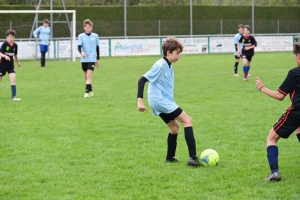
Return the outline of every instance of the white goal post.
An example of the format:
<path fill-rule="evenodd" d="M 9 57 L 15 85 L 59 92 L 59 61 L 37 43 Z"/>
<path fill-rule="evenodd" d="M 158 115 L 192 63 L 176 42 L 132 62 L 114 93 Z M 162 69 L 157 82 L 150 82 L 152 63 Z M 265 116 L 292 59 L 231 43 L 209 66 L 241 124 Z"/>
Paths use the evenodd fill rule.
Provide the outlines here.
<path fill-rule="evenodd" d="M 11 13 L 9 14 L 16 13 L 22 13 L 26 14 L 31 13 L 35 14 L 40 13 L 50 13 L 48 14 L 55 13 L 72 13 L 72 49 L 72 61 L 75 62 L 76 58 L 76 48 L 74 47 L 78 46 L 76 44 L 76 11 L 74 10 L 0 10 L 0 14 L 3 13 Z"/>

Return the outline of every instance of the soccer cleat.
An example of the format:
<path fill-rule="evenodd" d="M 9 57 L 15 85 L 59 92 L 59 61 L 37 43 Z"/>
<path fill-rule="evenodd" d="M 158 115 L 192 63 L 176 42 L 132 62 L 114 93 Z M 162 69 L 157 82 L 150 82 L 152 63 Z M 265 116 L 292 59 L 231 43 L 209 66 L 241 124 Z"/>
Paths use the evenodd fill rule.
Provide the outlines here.
<path fill-rule="evenodd" d="M 280 181 L 281 179 L 281 175 L 279 171 L 272 173 L 265 178 L 264 180 L 267 181 Z"/>
<path fill-rule="evenodd" d="M 248 81 L 248 78 L 244 78 L 243 81 L 246 82 Z"/>
<path fill-rule="evenodd" d="M 250 77 L 250 74 L 248 74 L 248 77 Z"/>
<path fill-rule="evenodd" d="M 94 96 L 94 92 L 92 91 L 90 91 L 89 94 L 90 97 Z"/>
<path fill-rule="evenodd" d="M 188 166 L 192 166 L 197 167 L 201 166 L 200 162 L 199 162 L 198 158 L 194 159 L 191 158 L 193 157 L 189 157 L 188 162 Z"/>
<path fill-rule="evenodd" d="M 234 76 L 239 77 L 239 74 L 234 74 Z"/>
<path fill-rule="evenodd" d="M 166 158 L 165 162 L 175 163 L 176 162 L 180 162 L 174 157 L 172 158 Z"/>
<path fill-rule="evenodd" d="M 20 101 L 21 99 L 22 98 L 13 97 L 12 100 L 15 101 Z"/>
<path fill-rule="evenodd" d="M 84 98 L 89 98 L 90 97 L 88 93 L 84 93 Z"/>

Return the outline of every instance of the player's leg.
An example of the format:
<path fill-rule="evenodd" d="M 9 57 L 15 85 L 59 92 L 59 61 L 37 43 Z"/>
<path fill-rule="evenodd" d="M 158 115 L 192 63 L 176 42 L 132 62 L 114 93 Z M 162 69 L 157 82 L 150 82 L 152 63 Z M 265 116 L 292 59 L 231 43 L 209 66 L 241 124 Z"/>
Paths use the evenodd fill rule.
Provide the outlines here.
<path fill-rule="evenodd" d="M 239 58 L 236 54 L 235 56 L 235 60 L 234 69 L 234 76 L 239 76 L 238 71 L 238 67 L 240 56 Z"/>
<path fill-rule="evenodd" d="M 200 166 L 200 163 L 197 156 L 196 147 L 196 142 L 194 136 L 192 124 L 192 118 L 183 111 L 182 112 L 178 117 L 175 118 L 184 126 L 185 139 L 188 147 L 190 157 L 188 161 L 188 165 L 193 166 Z"/>
<path fill-rule="evenodd" d="M 243 56 L 243 65 L 244 77 L 244 81 L 247 81 L 248 79 L 248 68 L 249 64 L 247 59 L 246 56 Z"/>
<path fill-rule="evenodd" d="M 45 67 L 45 61 L 46 47 L 47 45 L 40 44 L 41 59 L 40 61 L 41 63 L 41 67 Z"/>
<path fill-rule="evenodd" d="M 15 72 L 10 72 L 9 75 L 11 84 L 12 100 L 21 100 L 21 99 L 16 97 L 17 90 L 16 85 L 16 76 Z"/>
<path fill-rule="evenodd" d="M 166 161 L 169 162 L 177 162 L 179 161 L 175 158 L 177 145 L 177 138 L 179 130 L 179 125 L 177 121 L 176 120 L 172 120 L 167 124 L 169 128 L 169 132 L 167 140 L 167 152 Z"/>
<path fill-rule="evenodd" d="M 300 127 L 298 127 L 295 132 L 296 132 L 296 135 L 299 142 L 300 142 Z M 0 80 L 1 80 L 1 79 L 0 78 Z"/>
<path fill-rule="evenodd" d="M 92 77 L 95 65 L 95 62 L 90 62 L 92 63 L 88 63 L 87 67 L 86 80 L 86 91 L 89 95 L 90 96 L 94 96 L 94 93 L 92 89 Z"/>
<path fill-rule="evenodd" d="M 84 96 L 85 98 L 89 98 L 90 97 L 88 93 L 88 88 L 86 82 L 87 84 L 87 69 L 88 63 L 81 63 L 84 76 L 85 80 L 85 89 Z"/>
<path fill-rule="evenodd" d="M 248 64 L 247 77 L 248 77 L 251 75 L 249 74 L 251 62 L 252 58 L 252 56 L 247 56 Z"/>
<path fill-rule="evenodd" d="M 269 164 L 270 170 L 271 170 L 271 174 L 265 178 L 265 181 L 280 181 L 281 179 L 280 172 L 279 174 L 278 157 L 279 153 L 278 151 L 277 142 L 280 138 L 280 137 L 274 130 L 274 128 L 272 128 L 269 133 L 267 137 L 267 156 Z"/>

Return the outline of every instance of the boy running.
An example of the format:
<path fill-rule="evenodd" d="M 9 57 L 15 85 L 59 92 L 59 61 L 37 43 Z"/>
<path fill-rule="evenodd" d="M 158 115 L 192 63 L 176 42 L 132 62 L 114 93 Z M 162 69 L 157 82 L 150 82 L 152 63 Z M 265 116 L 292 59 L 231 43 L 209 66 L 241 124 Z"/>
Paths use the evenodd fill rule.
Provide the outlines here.
<path fill-rule="evenodd" d="M 163 53 L 164 57 L 155 62 L 151 69 L 140 78 L 138 82 L 138 92 L 137 96 L 138 100 L 138 110 L 142 112 L 148 111 L 143 102 L 143 98 L 144 86 L 146 82 L 149 82 L 148 91 L 148 101 L 153 111 L 153 116 L 160 116 L 169 128 L 169 132 L 167 140 L 168 147 L 167 149 L 166 162 L 179 162 L 175 157 L 177 142 L 177 137 L 179 130 L 178 120 L 184 127 L 185 138 L 188 148 L 189 153 L 188 166 L 200 166 L 196 151 L 196 145 L 192 125 L 192 118 L 183 111 L 175 102 L 173 97 L 174 83 L 174 72 L 171 64 L 176 62 L 180 58 L 180 54 L 183 50 L 184 47 L 180 41 L 173 37 L 168 37 L 162 46 Z"/>
<path fill-rule="evenodd" d="M 9 74 L 11 84 L 12 100 L 18 101 L 22 99 L 16 97 L 16 76 L 14 68 L 14 61 L 13 57 L 15 57 L 16 62 L 19 68 L 21 66 L 20 65 L 17 54 L 18 48 L 18 46 L 14 41 L 16 35 L 16 31 L 10 29 L 6 31 L 6 36 L 7 40 L 3 43 L 0 49 L 0 58 L 1 56 L 0 65 L 0 81 L 7 71 L 8 75 Z"/>
<path fill-rule="evenodd" d="M 238 47 L 237 46 L 239 41 L 243 34 L 244 30 L 244 26 L 241 24 L 239 24 L 238 27 L 238 32 L 234 37 L 234 54 L 235 58 L 234 71 L 234 76 L 239 76 L 238 72 L 238 68 L 240 57 L 241 56 L 237 56 Z M 242 44 L 240 44 L 240 49 L 242 49 Z"/>
<path fill-rule="evenodd" d="M 254 49 L 257 45 L 257 43 L 254 37 L 250 35 L 251 29 L 252 28 L 248 25 L 245 25 L 244 28 L 244 34 L 240 39 L 238 43 L 238 49 L 237 56 L 240 56 L 240 51 L 243 59 L 244 82 L 248 81 L 248 75 L 250 68 L 251 61 L 253 56 L 254 56 Z M 241 52 L 240 45 L 240 44 L 243 43 L 243 47 Z"/>

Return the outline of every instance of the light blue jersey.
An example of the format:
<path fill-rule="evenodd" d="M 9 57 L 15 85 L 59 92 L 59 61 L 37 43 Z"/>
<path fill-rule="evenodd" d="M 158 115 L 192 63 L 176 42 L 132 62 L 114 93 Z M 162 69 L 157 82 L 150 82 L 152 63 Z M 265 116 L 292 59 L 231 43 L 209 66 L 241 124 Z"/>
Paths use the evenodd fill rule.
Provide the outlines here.
<path fill-rule="evenodd" d="M 51 30 L 49 26 L 45 27 L 46 26 L 41 26 L 37 28 L 33 33 L 33 34 L 35 38 L 39 38 L 41 40 L 40 43 L 40 44 L 45 45 L 49 45 L 49 41 L 51 37 Z"/>
<path fill-rule="evenodd" d="M 234 55 L 237 55 L 237 45 L 242 35 L 243 34 L 237 33 L 234 37 Z M 241 51 L 243 47 L 243 43 L 240 43 L 240 49 Z"/>
<path fill-rule="evenodd" d="M 177 109 L 179 106 L 175 103 L 174 98 L 173 89 L 174 91 L 174 72 L 172 66 L 170 66 L 164 58 L 159 59 L 161 60 L 156 61 L 150 70 L 143 75 L 149 81 L 148 92 L 148 101 L 153 111 L 153 115 L 158 115 L 161 113 L 170 113 Z"/>
<path fill-rule="evenodd" d="M 88 35 L 85 33 L 81 33 L 78 37 L 78 45 L 82 46 L 81 47 L 81 49 L 86 55 L 86 57 L 85 58 L 81 57 L 81 62 L 96 62 L 97 53 L 96 51 L 96 47 L 99 46 L 99 38 L 98 34 L 94 33 L 92 33 Z"/>

